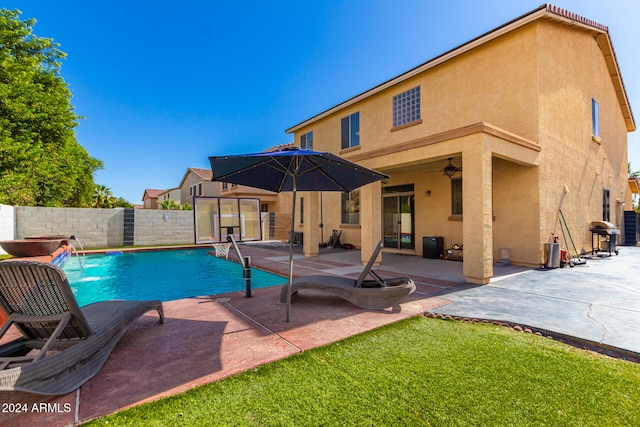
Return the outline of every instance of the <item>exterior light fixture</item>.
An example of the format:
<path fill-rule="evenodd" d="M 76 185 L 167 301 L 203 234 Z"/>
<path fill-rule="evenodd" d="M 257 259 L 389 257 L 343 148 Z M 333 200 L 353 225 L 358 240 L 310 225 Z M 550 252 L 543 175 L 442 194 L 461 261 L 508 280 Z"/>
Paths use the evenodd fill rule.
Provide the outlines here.
<path fill-rule="evenodd" d="M 462 171 L 462 168 L 458 168 L 454 166 L 451 162 L 452 158 L 448 158 L 449 163 L 445 166 L 443 170 L 443 174 L 451 179 L 455 174 L 456 173 Z"/>

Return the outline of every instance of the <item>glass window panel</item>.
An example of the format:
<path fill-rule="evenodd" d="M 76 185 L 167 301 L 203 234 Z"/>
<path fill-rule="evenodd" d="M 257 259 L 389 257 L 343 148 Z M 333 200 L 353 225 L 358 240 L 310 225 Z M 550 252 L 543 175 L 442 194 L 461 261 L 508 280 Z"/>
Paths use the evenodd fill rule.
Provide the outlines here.
<path fill-rule="evenodd" d="M 599 106 L 598 102 L 594 99 L 592 99 L 592 135 L 595 137 L 600 137 L 599 128 Z"/>
<path fill-rule="evenodd" d="M 349 193 L 342 193 L 341 198 L 341 224 L 351 224 L 356 225 L 360 223 L 359 218 L 360 211 L 359 198 L 359 190 L 355 190 Z"/>
<path fill-rule="evenodd" d="M 360 129 L 359 112 L 355 112 L 357 113 L 352 114 L 350 118 L 350 146 L 352 147 L 359 146 L 360 142 L 359 137 Z"/>
<path fill-rule="evenodd" d="M 452 202 L 451 215 L 463 215 L 462 196 L 462 179 L 451 179 L 451 198 Z"/>
<path fill-rule="evenodd" d="M 260 204 L 259 199 L 240 199 L 240 218 L 242 230 L 242 240 L 261 240 L 261 229 L 260 225 L 261 221 Z"/>
<path fill-rule="evenodd" d="M 215 221 L 218 216 L 218 199 L 204 199 L 196 198 L 194 201 L 195 221 L 196 229 L 196 243 L 200 243 L 217 242 L 221 240 L 216 226 L 215 225 Z"/>
<path fill-rule="evenodd" d="M 414 88 L 393 97 L 393 125 L 394 127 L 415 121 L 420 119 L 420 86 Z"/>
<path fill-rule="evenodd" d="M 341 148 L 344 149 L 349 147 L 349 117 L 345 117 L 341 119 Z"/>

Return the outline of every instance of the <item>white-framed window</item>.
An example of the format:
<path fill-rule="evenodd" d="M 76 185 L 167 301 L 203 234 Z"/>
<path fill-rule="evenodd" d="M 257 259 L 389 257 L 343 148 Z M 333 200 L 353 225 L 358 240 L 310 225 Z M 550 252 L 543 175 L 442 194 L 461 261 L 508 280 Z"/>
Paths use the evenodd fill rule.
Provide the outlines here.
<path fill-rule="evenodd" d="M 355 190 L 351 192 L 346 192 L 342 193 L 341 206 L 341 224 L 347 224 L 356 225 L 360 224 L 359 217 L 360 212 L 359 197 L 359 190 Z"/>
<path fill-rule="evenodd" d="M 361 145 L 360 144 L 360 128 L 359 111 L 341 119 L 341 148 L 344 149 Z"/>
<path fill-rule="evenodd" d="M 222 190 L 227 190 L 228 188 L 228 183 L 226 182 L 222 182 Z"/>
<path fill-rule="evenodd" d="M 300 140 L 300 147 L 303 149 L 313 150 L 313 131 L 311 131 L 301 135 Z"/>
<path fill-rule="evenodd" d="M 463 213 L 462 183 L 462 178 L 451 178 L 451 215 L 462 215 Z"/>
<path fill-rule="evenodd" d="M 592 137 L 595 139 L 599 139 L 600 137 L 599 112 L 599 106 L 598 102 L 594 99 L 592 99 Z"/>
<path fill-rule="evenodd" d="M 420 105 L 420 86 L 417 86 L 393 97 L 393 128 L 419 120 L 421 118 Z"/>

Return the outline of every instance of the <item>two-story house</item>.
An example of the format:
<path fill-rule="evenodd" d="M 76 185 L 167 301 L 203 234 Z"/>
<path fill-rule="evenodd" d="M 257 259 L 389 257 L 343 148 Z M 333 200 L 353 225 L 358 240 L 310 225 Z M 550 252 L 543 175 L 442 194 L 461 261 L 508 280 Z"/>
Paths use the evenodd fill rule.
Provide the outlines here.
<path fill-rule="evenodd" d="M 212 175 L 211 169 L 206 169 L 189 167 L 186 171 L 178 187 L 180 198 L 176 201 L 180 204 L 184 204 L 187 203 L 193 206 L 194 197 L 206 196 L 209 197 L 220 197 L 221 183 L 211 181 Z"/>
<path fill-rule="evenodd" d="M 591 220 L 607 220 L 621 227 L 624 200 L 628 200 L 627 153 L 627 133 L 636 129 L 609 33 L 605 26 L 552 5 L 544 5 L 532 11 L 308 119 L 286 130 L 293 134 L 297 145 L 319 151 L 328 151 L 389 175 L 391 179 L 366 186 L 351 194 L 301 193 L 303 217 L 296 222 L 304 233 L 304 253 L 311 256 L 319 251 L 318 210 L 325 228 L 343 229 L 343 240 L 362 247 L 362 260 L 368 259 L 376 242 L 384 238 L 385 248 L 422 255 L 425 238 L 442 237 L 445 247 L 463 246 L 463 274 L 469 283 L 488 284 L 501 249 L 508 249 L 512 263 L 534 266 L 541 265 L 544 244 L 554 238 L 560 209 L 579 251 L 588 252 L 592 249 Z"/>

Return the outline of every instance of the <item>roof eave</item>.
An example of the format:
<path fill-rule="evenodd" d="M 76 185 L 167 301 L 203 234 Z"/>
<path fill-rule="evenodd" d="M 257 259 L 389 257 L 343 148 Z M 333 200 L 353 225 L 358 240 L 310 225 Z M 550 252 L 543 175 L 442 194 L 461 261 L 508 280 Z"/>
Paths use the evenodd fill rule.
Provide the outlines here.
<path fill-rule="evenodd" d="M 372 88 L 287 129 L 285 133 L 292 133 L 330 115 L 400 83 L 454 58 L 479 46 L 487 43 L 503 35 L 544 17 L 556 20 L 597 32 L 604 36 L 606 49 L 603 53 L 606 59 L 609 52 L 611 59 L 606 61 L 620 102 L 620 106 L 629 132 L 635 130 L 635 124 L 615 55 L 609 35 L 607 27 L 555 6 L 546 4 L 530 12 L 504 24 L 482 35 L 444 53 L 400 75 Z"/>

